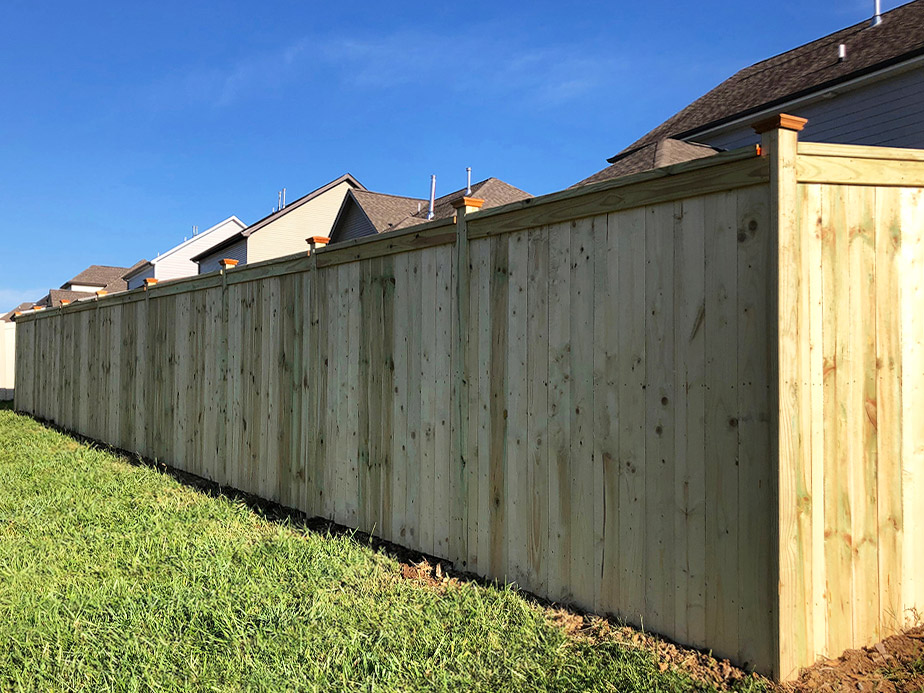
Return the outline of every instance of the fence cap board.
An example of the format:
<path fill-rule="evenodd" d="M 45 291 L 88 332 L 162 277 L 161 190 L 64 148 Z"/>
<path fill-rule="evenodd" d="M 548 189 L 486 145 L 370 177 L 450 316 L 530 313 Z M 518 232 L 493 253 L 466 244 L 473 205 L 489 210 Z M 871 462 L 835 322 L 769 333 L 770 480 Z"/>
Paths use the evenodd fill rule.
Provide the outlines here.
<path fill-rule="evenodd" d="M 392 231 L 329 245 L 317 250 L 315 254 L 318 268 L 364 259 L 455 243 L 455 218 L 448 218 L 435 221 L 428 222 L 398 231 Z"/>

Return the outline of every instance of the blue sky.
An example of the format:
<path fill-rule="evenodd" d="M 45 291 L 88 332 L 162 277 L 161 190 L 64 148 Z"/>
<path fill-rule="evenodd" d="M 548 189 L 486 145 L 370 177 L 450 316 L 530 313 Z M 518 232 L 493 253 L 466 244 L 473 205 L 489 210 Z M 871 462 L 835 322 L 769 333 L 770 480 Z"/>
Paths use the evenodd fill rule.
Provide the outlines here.
<path fill-rule="evenodd" d="M 201 230 L 234 213 L 249 224 L 270 212 L 284 186 L 289 201 L 348 171 L 371 190 L 427 197 L 430 173 L 438 175 L 437 195 L 463 187 L 467 165 L 477 180 L 494 175 L 536 195 L 562 189 L 604 167 L 609 157 L 740 68 L 869 17 L 873 0 L 781 1 L 768 14 L 752 3 L 695 2 L 505 3 L 221 2 L 76 2 L 2 0 L 0 16 L 0 214 L 4 227 L 0 258 L 0 308 L 37 299 L 90 264 L 129 265 L 174 246 L 197 224 Z M 883 11 L 902 3 L 884 1 Z"/>

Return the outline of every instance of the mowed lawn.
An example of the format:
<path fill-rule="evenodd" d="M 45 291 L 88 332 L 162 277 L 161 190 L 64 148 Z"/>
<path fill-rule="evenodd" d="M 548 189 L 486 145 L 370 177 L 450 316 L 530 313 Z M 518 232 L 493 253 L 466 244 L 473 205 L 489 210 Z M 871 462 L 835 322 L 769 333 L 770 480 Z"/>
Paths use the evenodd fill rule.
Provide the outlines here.
<path fill-rule="evenodd" d="M 266 520 L 242 503 L 198 492 L 155 470 L 74 441 L 2 406 L 0 410 L 0 691 L 134 691 L 447 690 L 458 691 L 691 690 L 703 687 L 671 669 L 662 673 L 649 651 L 617 644 L 574 639 L 555 626 L 541 608 L 510 590 L 460 582 L 436 588 L 402 578 L 398 562 L 347 537 L 320 535 Z"/>

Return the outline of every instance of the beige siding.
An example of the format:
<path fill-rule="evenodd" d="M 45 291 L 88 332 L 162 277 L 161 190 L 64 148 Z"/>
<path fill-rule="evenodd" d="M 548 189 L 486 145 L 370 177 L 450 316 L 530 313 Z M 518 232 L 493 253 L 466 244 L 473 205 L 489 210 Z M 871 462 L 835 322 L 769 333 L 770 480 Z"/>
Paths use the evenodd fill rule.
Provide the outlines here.
<path fill-rule="evenodd" d="M 293 254 L 307 250 L 306 238 L 313 236 L 329 236 L 334 221 L 343 199 L 352 186 L 347 182 L 343 182 L 313 199 L 288 212 L 269 224 L 257 230 L 247 240 L 247 262 L 252 263 Z"/>
<path fill-rule="evenodd" d="M 15 323 L 0 321 L 0 400 L 8 400 L 13 398 L 15 363 Z"/>

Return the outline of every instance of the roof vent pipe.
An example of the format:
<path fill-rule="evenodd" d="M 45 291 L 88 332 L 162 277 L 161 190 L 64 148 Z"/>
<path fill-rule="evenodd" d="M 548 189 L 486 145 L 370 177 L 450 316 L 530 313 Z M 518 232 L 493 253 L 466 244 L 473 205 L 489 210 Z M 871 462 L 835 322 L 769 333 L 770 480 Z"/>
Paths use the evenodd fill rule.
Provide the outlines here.
<path fill-rule="evenodd" d="M 844 62 L 846 59 L 846 45 L 842 43 L 838 47 L 838 62 Z"/>
<path fill-rule="evenodd" d="M 434 218 L 435 195 L 436 183 L 436 176 L 434 173 L 431 177 L 430 195 L 428 212 L 426 217 L 428 221 Z"/>
<path fill-rule="evenodd" d="M 286 204 L 286 188 L 284 187 L 282 191 L 282 208 L 285 208 Z"/>
<path fill-rule="evenodd" d="M 870 26 L 876 26 L 880 24 L 882 20 L 881 17 L 881 0 L 874 0 L 874 15 L 871 21 Z"/>
<path fill-rule="evenodd" d="M 466 196 L 470 196 L 472 194 L 471 181 L 471 176 L 472 168 L 467 166 L 466 170 L 467 174 L 467 179 Z"/>

